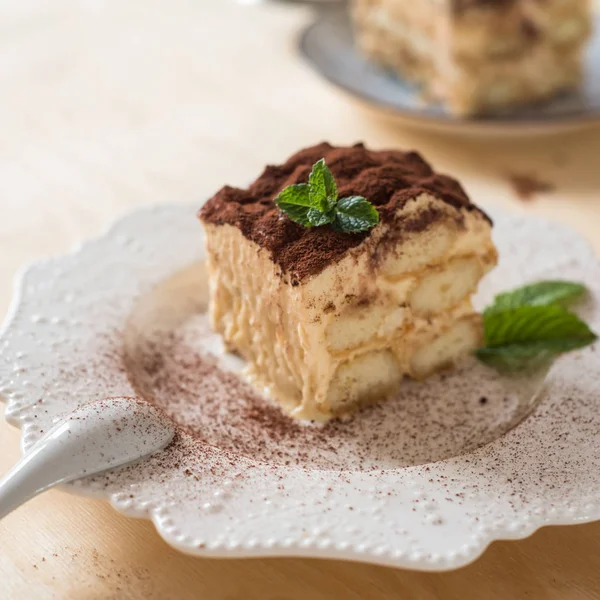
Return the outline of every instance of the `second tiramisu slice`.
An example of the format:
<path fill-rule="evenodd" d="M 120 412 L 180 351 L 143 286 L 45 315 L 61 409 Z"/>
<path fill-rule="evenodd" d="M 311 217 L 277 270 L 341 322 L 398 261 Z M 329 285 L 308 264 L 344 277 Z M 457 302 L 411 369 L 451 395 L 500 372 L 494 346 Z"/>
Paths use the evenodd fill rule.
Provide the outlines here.
<path fill-rule="evenodd" d="M 592 12 L 589 0 L 418 0 L 352 0 L 357 45 L 366 56 L 421 84 L 427 95 L 445 102 L 452 113 L 463 115 L 486 113 L 547 99 L 559 92 L 577 87 L 582 80 L 583 52 L 592 27 Z"/>

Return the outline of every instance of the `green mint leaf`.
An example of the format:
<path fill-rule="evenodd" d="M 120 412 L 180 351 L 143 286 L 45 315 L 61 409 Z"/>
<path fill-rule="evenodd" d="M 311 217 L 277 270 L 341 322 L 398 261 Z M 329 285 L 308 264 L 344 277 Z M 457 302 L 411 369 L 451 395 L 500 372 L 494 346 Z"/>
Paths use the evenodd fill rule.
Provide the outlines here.
<path fill-rule="evenodd" d="M 504 310 L 526 305 L 537 306 L 535 305 L 567 304 L 581 297 L 586 291 L 585 285 L 566 281 L 543 281 L 537 283 L 524 286 L 513 291 L 501 294 L 495 297 L 491 306 L 486 309 L 486 313 L 497 310 Z"/>
<path fill-rule="evenodd" d="M 280 210 L 287 214 L 290 219 L 306 227 L 316 227 L 331 224 L 335 230 L 348 233 L 365 231 L 375 226 L 379 221 L 379 215 L 376 208 L 364 198 L 359 196 L 350 197 L 337 201 L 338 191 L 332 173 L 326 165 L 323 158 L 313 165 L 308 184 L 297 184 L 289 186 L 280 192 L 274 201 Z"/>
<path fill-rule="evenodd" d="M 296 184 L 287 187 L 276 197 L 274 201 L 278 208 L 288 216 L 292 220 L 306 227 L 313 226 L 308 215 L 311 208 L 309 193 L 309 184 Z"/>
<path fill-rule="evenodd" d="M 529 343 L 494 347 L 490 348 L 481 348 L 476 351 L 477 358 L 482 362 L 499 371 L 513 372 L 526 371 L 532 371 L 548 366 L 558 353 L 553 351 L 548 347 L 547 342 L 533 342 Z"/>
<path fill-rule="evenodd" d="M 323 213 L 329 212 L 334 207 L 337 200 L 337 186 L 331 172 L 325 163 L 323 158 L 313 165 L 309 178 L 309 186 L 310 190 L 309 194 L 312 207 Z"/>
<path fill-rule="evenodd" d="M 564 343 L 564 351 L 587 345 L 596 340 L 596 336 L 580 318 L 557 305 L 547 306 L 523 306 L 502 311 L 495 311 L 484 315 L 484 334 L 486 347 L 494 347 L 537 342 L 548 342 L 548 347 L 556 348 Z"/>
<path fill-rule="evenodd" d="M 309 194 L 309 184 L 300 183 L 298 184 L 291 185 L 282 190 L 274 200 L 277 206 L 281 208 L 282 204 L 287 206 L 290 205 L 304 206 L 310 208 L 311 206 Z"/>
<path fill-rule="evenodd" d="M 335 208 L 335 219 L 332 225 L 335 230 L 348 233 L 365 231 L 375 226 L 379 221 L 379 215 L 377 209 L 363 197 L 359 196 L 353 196 L 339 200 Z"/>
<path fill-rule="evenodd" d="M 597 337 L 580 318 L 557 305 L 545 305 L 531 306 L 525 305 L 515 308 L 511 308 L 484 313 L 484 330 L 486 347 L 476 350 L 476 357 L 486 364 L 501 371 L 515 371 L 533 370 L 549 364 L 553 358 L 563 353 L 584 347 L 596 341 Z"/>
<path fill-rule="evenodd" d="M 288 216 L 288 218 L 297 223 L 305 227 L 312 227 L 313 225 L 309 218 L 308 214 L 311 209 L 307 207 L 296 205 L 287 205 L 283 204 L 278 207 Z"/>
<path fill-rule="evenodd" d="M 312 226 L 320 226 L 332 223 L 335 217 L 335 213 L 332 211 L 325 213 L 313 208 L 310 208 L 307 215 L 309 221 Z"/>

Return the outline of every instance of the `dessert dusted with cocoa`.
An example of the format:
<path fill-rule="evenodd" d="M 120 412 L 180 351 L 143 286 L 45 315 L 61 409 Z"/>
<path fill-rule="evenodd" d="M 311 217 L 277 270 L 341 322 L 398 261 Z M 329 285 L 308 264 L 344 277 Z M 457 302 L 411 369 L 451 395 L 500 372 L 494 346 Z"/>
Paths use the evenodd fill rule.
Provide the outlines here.
<path fill-rule="evenodd" d="M 204 205 L 199 214 L 203 222 L 218 225 L 228 224 L 238 228 L 244 236 L 269 252 L 271 258 L 285 274 L 296 280 L 319 273 L 330 263 L 338 261 L 351 249 L 361 244 L 370 232 L 364 232 L 351 235 L 334 231 L 328 227 L 306 228 L 283 217 L 273 200 L 282 189 L 290 185 L 307 181 L 313 164 L 323 157 L 336 180 L 340 196 L 363 196 L 376 206 L 381 220 L 393 226 L 388 230 L 389 237 L 397 238 L 404 233 L 416 232 L 426 229 L 433 221 L 444 216 L 443 211 L 432 209 L 415 214 L 399 212 L 410 200 L 423 193 L 430 193 L 451 206 L 468 211 L 482 211 L 472 204 L 458 182 L 450 177 L 434 172 L 429 164 L 416 152 L 386 151 L 368 151 L 362 143 L 349 148 L 332 147 L 329 143 L 322 143 L 296 153 L 280 166 L 267 166 L 261 176 L 246 190 L 226 186 Z M 462 218 L 459 211 L 456 218 Z"/>
<path fill-rule="evenodd" d="M 323 419 L 351 410 L 362 403 L 379 399 L 399 387 L 404 376 L 421 378 L 478 347 L 481 339 L 480 319 L 473 311 L 470 298 L 482 276 L 496 263 L 496 251 L 492 243 L 490 219 L 471 203 L 458 182 L 435 172 L 418 154 L 395 151 L 370 151 L 361 144 L 347 149 L 320 144 L 295 154 L 281 166 L 271 166 L 246 190 L 225 187 L 206 203 L 199 214 L 205 228 L 211 293 L 210 309 L 213 326 L 226 343 L 249 361 L 252 378 L 269 389 L 274 399 L 288 412 L 298 418 Z"/>
<path fill-rule="evenodd" d="M 589 0 L 421 0 L 417 3 L 406 0 L 354 0 L 353 9 L 357 46 L 367 57 L 422 85 L 428 96 L 444 101 L 451 112 L 460 115 L 487 113 L 547 99 L 561 91 L 575 88 L 582 79 L 583 53 L 592 25 L 592 12 Z"/>

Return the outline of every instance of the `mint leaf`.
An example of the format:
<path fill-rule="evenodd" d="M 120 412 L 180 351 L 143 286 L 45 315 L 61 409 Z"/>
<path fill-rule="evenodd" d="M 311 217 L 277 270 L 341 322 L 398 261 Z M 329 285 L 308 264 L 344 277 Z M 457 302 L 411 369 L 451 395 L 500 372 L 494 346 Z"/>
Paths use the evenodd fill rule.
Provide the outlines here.
<path fill-rule="evenodd" d="M 557 305 L 525 306 L 499 310 L 484 313 L 484 332 L 486 347 L 477 350 L 476 355 L 479 360 L 497 369 L 507 371 L 519 371 L 537 368 L 547 364 L 557 355 L 587 346 L 598 338 L 580 318 Z"/>
<path fill-rule="evenodd" d="M 328 212 L 334 207 L 337 200 L 337 186 L 331 172 L 325 163 L 323 158 L 313 165 L 312 170 L 309 177 L 310 199 L 312 207 L 323 212 Z"/>
<path fill-rule="evenodd" d="M 281 204 L 279 207 L 291 220 L 305 227 L 312 227 L 313 225 L 308 215 L 310 209 L 307 207 L 296 205 L 291 205 Z"/>
<path fill-rule="evenodd" d="M 306 227 L 310 227 L 312 224 L 308 216 L 311 206 L 309 194 L 309 184 L 294 184 L 281 191 L 274 201 L 278 208 L 288 216 L 292 220 Z"/>
<path fill-rule="evenodd" d="M 503 311 L 495 311 L 484 315 L 484 334 L 486 346 L 492 347 L 545 341 L 549 342 L 564 341 L 567 346 L 574 344 L 571 348 L 566 346 L 566 350 L 587 345 L 596 339 L 595 335 L 584 322 L 575 315 L 556 305 L 547 306 L 523 306 Z"/>
<path fill-rule="evenodd" d="M 327 213 L 323 213 L 316 209 L 310 208 L 307 215 L 309 221 L 312 226 L 320 226 L 332 223 L 336 214 L 332 211 Z"/>
<path fill-rule="evenodd" d="M 339 200 L 335 208 L 335 219 L 333 222 L 333 227 L 336 231 L 349 232 L 359 232 L 367 230 L 376 225 L 379 221 L 379 215 L 377 209 L 363 197 L 359 196 L 353 196 Z"/>
<path fill-rule="evenodd" d="M 309 184 L 300 183 L 298 184 L 291 185 L 282 190 L 274 200 L 277 206 L 281 207 L 282 204 L 286 205 L 295 205 L 308 207 L 312 207 L 309 195 Z"/>
<path fill-rule="evenodd" d="M 481 348 L 476 351 L 477 358 L 483 362 L 499 370 L 515 372 L 535 369 L 548 366 L 557 355 L 581 348 L 593 342 L 595 338 L 590 341 L 584 341 L 580 338 L 569 338 L 528 342 L 493 347 Z"/>
<path fill-rule="evenodd" d="M 501 294 L 495 297 L 491 306 L 486 309 L 486 312 L 511 308 L 527 305 L 535 306 L 540 305 L 560 304 L 563 305 L 573 301 L 585 294 L 586 290 L 585 286 L 581 284 L 565 281 L 544 281 L 524 286 L 510 292 Z"/>
<path fill-rule="evenodd" d="M 477 358 L 482 362 L 500 371 L 514 372 L 525 371 L 533 371 L 543 367 L 547 367 L 557 353 L 546 347 L 544 342 L 530 342 L 532 343 L 502 346 L 487 348 L 481 348 L 476 351 Z"/>

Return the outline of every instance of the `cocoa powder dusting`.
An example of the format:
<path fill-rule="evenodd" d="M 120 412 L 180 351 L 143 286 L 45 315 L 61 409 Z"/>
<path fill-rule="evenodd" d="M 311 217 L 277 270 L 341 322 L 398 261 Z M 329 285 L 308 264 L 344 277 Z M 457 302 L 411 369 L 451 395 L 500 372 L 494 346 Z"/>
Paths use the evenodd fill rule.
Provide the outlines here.
<path fill-rule="evenodd" d="M 267 166 L 262 175 L 246 190 L 226 186 L 204 204 L 199 213 L 201 221 L 215 225 L 228 224 L 238 228 L 244 236 L 266 250 L 284 274 L 289 274 L 291 284 L 297 284 L 307 277 L 317 274 L 330 264 L 339 261 L 351 249 L 360 245 L 371 233 L 338 233 L 329 226 L 306 228 L 293 222 L 277 208 L 273 201 L 280 191 L 289 185 L 307 182 L 313 164 L 323 157 L 336 179 L 340 198 L 355 195 L 363 196 L 376 206 L 382 222 L 392 223 L 394 239 L 399 239 L 403 231 L 422 231 L 442 216 L 432 210 L 406 219 L 398 219 L 396 213 L 409 202 L 425 192 L 460 210 L 478 211 L 456 180 L 434 172 L 429 164 L 416 152 L 403 152 L 394 150 L 370 151 L 362 143 L 351 147 L 334 147 L 325 142 L 296 153 L 280 166 Z"/>
<path fill-rule="evenodd" d="M 178 448 L 184 440 L 195 449 L 181 454 L 189 460 L 203 454 L 203 464 L 214 459 L 213 449 L 218 448 L 223 461 L 237 464 L 242 458 L 273 466 L 370 471 L 385 468 L 416 465 L 457 455 L 492 439 L 522 417 L 519 403 L 511 409 L 509 419 L 500 417 L 506 410 L 501 400 L 507 393 L 503 380 L 492 371 L 475 364 L 466 364 L 452 372 L 428 379 L 428 384 L 406 381 L 400 393 L 387 401 L 366 407 L 354 416 L 320 425 L 301 423 L 286 415 L 239 375 L 224 368 L 216 357 L 206 353 L 202 341 L 213 335 L 206 315 L 192 315 L 173 329 L 149 333 L 126 352 L 125 361 L 130 380 L 137 394 L 161 408 L 178 424 L 185 439 L 175 441 Z M 490 400 L 491 410 L 482 411 L 480 401 L 482 393 Z M 184 463 L 178 466 L 190 476 L 195 476 L 196 469 Z"/>
<path fill-rule="evenodd" d="M 544 181 L 533 175 L 513 173 L 509 173 L 508 176 L 509 181 L 512 186 L 515 193 L 521 200 L 526 201 L 533 199 L 537 195 L 541 193 L 548 193 L 554 191 L 554 185 L 546 181 Z"/>

